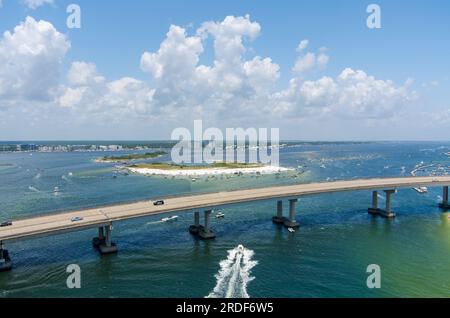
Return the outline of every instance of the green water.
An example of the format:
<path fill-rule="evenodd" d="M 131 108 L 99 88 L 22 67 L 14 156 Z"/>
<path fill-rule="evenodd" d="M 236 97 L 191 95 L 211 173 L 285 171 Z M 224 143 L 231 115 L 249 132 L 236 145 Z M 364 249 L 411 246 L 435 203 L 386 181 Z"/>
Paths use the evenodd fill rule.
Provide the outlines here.
<path fill-rule="evenodd" d="M 447 297 L 450 293 L 450 219 L 437 206 L 442 194 L 441 188 L 430 188 L 428 194 L 419 194 L 410 188 L 395 193 L 393 207 L 398 217 L 392 221 L 369 216 L 367 212 L 372 193 L 367 191 L 302 197 L 298 204 L 298 218 L 302 227 L 294 234 L 271 223 L 277 204 L 271 201 L 220 207 L 226 218 L 212 221 L 217 237 L 215 241 L 203 242 L 194 238 L 186 231 L 193 221 L 193 212 L 177 213 L 179 219 L 172 223 L 160 223 L 161 216 L 121 222 L 114 225 L 113 238 L 120 250 L 117 255 L 102 257 L 92 248 L 91 241 L 96 231 L 92 230 L 6 244 L 14 263 L 14 271 L 0 274 L 0 297 L 203 297 L 209 295 L 222 279 L 218 294 L 247 295 L 251 297 Z M 0 220 L 11 219 L 76 208 L 181 194 L 227 190 L 269 185 L 382 176 L 406 176 L 419 164 L 430 166 L 418 175 L 446 174 L 450 173 L 450 158 L 444 154 L 450 150 L 450 143 L 369 143 L 365 144 L 317 144 L 293 146 L 281 149 L 281 165 L 298 169 L 301 174 L 256 177 L 246 176 L 212 180 L 168 179 L 135 175 L 113 177 L 115 164 L 99 164 L 92 161 L 105 153 L 24 153 L 0 154 Z M 66 268 L 70 263 L 81 266 L 82 289 L 68 289 Z M 369 289 L 366 284 L 368 264 L 378 264 L 381 268 L 381 289 Z M 252 257 L 233 267 L 233 259 L 226 263 L 228 252 L 240 244 L 245 246 Z M 236 270 L 241 271 L 236 282 L 228 284 Z M 58 197 L 52 193 L 56 185 L 62 190 Z"/>

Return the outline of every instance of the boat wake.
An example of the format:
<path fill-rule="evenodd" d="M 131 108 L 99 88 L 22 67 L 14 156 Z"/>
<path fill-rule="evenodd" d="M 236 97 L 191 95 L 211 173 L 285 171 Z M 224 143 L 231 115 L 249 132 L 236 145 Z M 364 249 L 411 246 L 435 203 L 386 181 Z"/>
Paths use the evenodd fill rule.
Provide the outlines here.
<path fill-rule="evenodd" d="M 32 186 L 29 186 L 28 189 L 33 192 L 42 192 L 36 188 Z"/>
<path fill-rule="evenodd" d="M 180 217 L 176 216 L 170 216 L 172 217 L 167 217 L 162 219 L 158 221 L 148 222 L 145 224 L 149 225 L 154 224 L 158 224 L 170 222 L 175 221 Z"/>
<path fill-rule="evenodd" d="M 249 298 L 247 291 L 247 285 L 255 278 L 251 276 L 251 269 L 259 263 L 252 259 L 254 252 L 241 245 L 228 251 L 228 257 L 220 262 L 220 270 L 215 276 L 217 281 L 213 291 L 206 298 Z"/>

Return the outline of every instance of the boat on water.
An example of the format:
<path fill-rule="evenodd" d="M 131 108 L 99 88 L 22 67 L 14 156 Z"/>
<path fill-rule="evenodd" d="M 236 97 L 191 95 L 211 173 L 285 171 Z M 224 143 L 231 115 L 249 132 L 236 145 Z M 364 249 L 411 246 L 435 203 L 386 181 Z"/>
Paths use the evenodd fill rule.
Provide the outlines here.
<path fill-rule="evenodd" d="M 59 187 L 55 186 L 57 187 L 54 187 L 53 193 L 56 195 L 57 195 L 61 192 L 60 191 Z"/>
<path fill-rule="evenodd" d="M 178 216 L 173 216 L 169 217 L 161 219 L 162 222 L 167 222 L 174 221 L 178 219 Z"/>
<path fill-rule="evenodd" d="M 243 253 L 245 249 L 243 245 L 239 244 L 237 250 L 238 248 L 238 253 Z"/>
<path fill-rule="evenodd" d="M 426 187 L 418 187 L 414 188 L 415 191 L 419 193 L 426 193 L 428 192 L 428 188 Z"/>
<path fill-rule="evenodd" d="M 216 214 L 216 218 L 224 218 L 225 216 L 225 214 L 221 212 L 219 212 Z"/>
<path fill-rule="evenodd" d="M 290 227 L 289 229 L 288 227 L 288 231 L 291 233 L 295 233 L 295 230 L 294 229 Z"/>

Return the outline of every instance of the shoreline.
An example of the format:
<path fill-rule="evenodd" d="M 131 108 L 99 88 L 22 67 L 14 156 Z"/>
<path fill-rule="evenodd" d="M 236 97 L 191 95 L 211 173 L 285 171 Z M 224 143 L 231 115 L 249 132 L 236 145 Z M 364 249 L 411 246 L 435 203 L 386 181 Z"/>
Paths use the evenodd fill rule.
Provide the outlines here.
<path fill-rule="evenodd" d="M 241 168 L 207 168 L 191 170 L 185 170 L 181 169 L 169 170 L 160 169 L 142 168 L 126 167 L 129 171 L 133 173 L 145 175 L 176 176 L 197 176 L 224 175 L 247 174 L 258 174 L 262 175 L 267 174 L 272 174 L 286 172 L 290 171 L 294 171 L 296 169 L 274 166 L 261 166 L 263 167 Z"/>

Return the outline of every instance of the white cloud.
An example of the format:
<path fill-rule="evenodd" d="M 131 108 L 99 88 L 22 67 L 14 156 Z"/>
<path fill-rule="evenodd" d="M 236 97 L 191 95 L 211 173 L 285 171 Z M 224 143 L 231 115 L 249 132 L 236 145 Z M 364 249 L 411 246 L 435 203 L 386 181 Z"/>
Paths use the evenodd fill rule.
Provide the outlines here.
<path fill-rule="evenodd" d="M 57 109 L 69 112 L 77 119 L 95 120 L 95 123 L 123 122 L 129 120 L 151 124 L 172 123 L 183 124 L 197 118 L 206 118 L 221 124 L 242 120 L 246 126 L 252 119 L 252 125 L 276 118 L 297 120 L 311 116 L 331 116 L 347 118 L 379 118 L 392 116 L 410 102 L 414 95 L 407 84 L 400 86 L 388 80 L 377 79 L 360 70 L 345 69 L 337 76 L 324 76 L 315 80 L 306 80 L 304 73 L 315 68 L 324 68 L 330 59 L 323 49 L 319 53 L 303 52 L 309 43 L 301 41 L 301 53 L 293 69 L 295 73 L 286 89 L 280 89 L 277 84 L 281 68 L 269 57 L 247 56 L 247 44 L 257 38 L 262 28 L 248 16 L 238 17 L 230 16 L 219 22 L 207 21 L 192 35 L 180 26 L 172 25 L 156 52 L 143 52 L 139 66 L 149 77 L 148 82 L 125 76 L 117 80 L 106 79 L 97 69 L 96 64 L 78 61 L 72 63 L 65 80 L 59 77 L 60 65 L 70 45 L 67 39 L 49 23 L 28 18 L 11 33 L 7 31 L 0 43 L 0 65 L 7 65 L 0 69 L 0 101 L 14 101 L 21 100 L 34 101 L 36 107 Z M 209 66 L 200 63 L 207 38 L 213 38 L 215 59 Z"/>
<path fill-rule="evenodd" d="M 309 40 L 302 40 L 298 46 L 296 51 L 300 53 L 299 57 L 297 59 L 292 71 L 299 74 L 318 68 L 322 70 L 326 67 L 328 63 L 330 58 L 326 53 L 327 49 L 324 47 L 320 48 L 319 53 L 317 54 L 310 52 L 303 53 L 309 44 Z"/>
<path fill-rule="evenodd" d="M 54 2 L 54 0 L 21 0 L 28 8 L 33 9 L 37 9 L 37 8 L 46 4 L 53 4 Z"/>
<path fill-rule="evenodd" d="M 64 107 L 70 108 L 79 113 L 98 113 L 103 114 L 108 118 L 133 117 L 144 114 L 150 114 L 152 105 L 151 103 L 154 92 L 146 83 L 130 77 L 124 77 L 115 81 L 107 82 L 103 76 L 99 75 L 94 64 L 76 61 L 78 62 L 73 62 L 68 74 L 69 86 L 64 86 L 60 90 L 59 104 Z"/>
<path fill-rule="evenodd" d="M 78 62 L 73 62 L 67 76 L 70 84 L 77 85 L 87 85 L 91 83 L 100 83 L 106 79 L 97 73 L 96 65 L 92 63 Z"/>
<path fill-rule="evenodd" d="M 307 71 L 315 67 L 316 65 L 316 57 L 314 53 L 309 52 L 306 54 L 298 58 L 293 68 L 293 71 L 298 73 L 302 73 Z"/>
<path fill-rule="evenodd" d="M 319 68 L 324 69 L 327 65 L 329 61 L 329 56 L 323 53 L 322 53 L 318 55 L 317 60 L 317 64 Z"/>
<path fill-rule="evenodd" d="M 392 81 L 380 80 L 367 75 L 364 71 L 347 68 L 335 79 L 326 76 L 314 81 L 302 81 L 299 79 L 292 80 L 288 89 L 274 95 L 276 103 L 284 105 L 283 112 L 291 115 L 321 115 L 330 114 L 334 116 L 349 118 L 382 118 L 391 117 L 403 107 L 413 100 L 416 96 L 408 88 L 408 84 L 401 86 L 396 86 Z"/>
<path fill-rule="evenodd" d="M 59 83 L 59 77 L 61 65 L 65 55 L 70 47 L 70 43 L 63 34 L 59 33 L 50 23 L 43 21 L 36 21 L 31 17 L 27 17 L 24 22 L 15 27 L 13 32 L 6 31 L 0 41 L 0 80 L 0 99 L 15 100 L 49 100 L 52 96 L 52 91 Z"/>
<path fill-rule="evenodd" d="M 204 38 L 211 34 L 214 38 L 214 43 L 216 62 L 229 66 L 238 66 L 241 62 L 242 55 L 246 50 L 242 39 L 246 38 L 252 40 L 259 36 L 261 28 L 257 22 L 250 21 L 250 15 L 243 17 L 227 16 L 222 22 L 215 22 L 211 21 L 203 23 L 202 27 L 196 33 Z"/>
<path fill-rule="evenodd" d="M 186 31 L 181 27 L 172 25 L 166 36 L 166 39 L 162 42 L 158 52 L 154 53 L 145 52 L 141 58 L 141 69 L 146 72 L 147 72 L 157 79 L 168 76 L 186 77 L 193 73 L 199 60 L 199 56 L 203 51 L 202 43 L 200 38 L 195 36 L 191 37 L 186 37 Z"/>
<path fill-rule="evenodd" d="M 297 52 L 301 52 L 306 49 L 309 44 L 309 40 L 307 39 L 305 39 L 301 41 L 298 46 L 296 50 Z"/>

